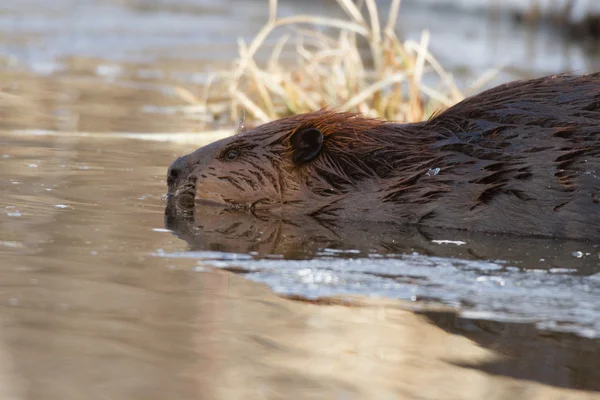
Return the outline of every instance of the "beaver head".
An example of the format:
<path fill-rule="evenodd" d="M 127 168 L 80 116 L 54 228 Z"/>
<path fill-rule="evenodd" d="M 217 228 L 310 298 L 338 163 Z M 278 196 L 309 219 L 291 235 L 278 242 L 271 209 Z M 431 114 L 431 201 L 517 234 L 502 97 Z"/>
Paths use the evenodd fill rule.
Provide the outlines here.
<path fill-rule="evenodd" d="M 195 202 L 218 204 L 230 208 L 246 209 L 256 213 L 267 212 L 281 216 L 299 214 L 333 218 L 342 211 L 346 214 L 353 211 L 364 213 L 382 207 L 382 200 L 392 188 L 382 183 L 405 171 L 405 180 L 424 171 L 436 161 L 424 149 L 424 142 L 411 135 L 390 135 L 393 124 L 348 113 L 337 113 L 328 109 L 317 112 L 293 116 L 275 121 L 213 143 L 175 161 L 168 171 L 169 194 L 177 196 L 195 191 Z"/>

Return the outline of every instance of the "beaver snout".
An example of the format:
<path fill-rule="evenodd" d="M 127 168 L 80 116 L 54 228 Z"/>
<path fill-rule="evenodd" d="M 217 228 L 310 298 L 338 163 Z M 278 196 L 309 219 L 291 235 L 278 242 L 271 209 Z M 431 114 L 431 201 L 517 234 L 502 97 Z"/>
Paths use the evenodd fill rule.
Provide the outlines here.
<path fill-rule="evenodd" d="M 167 172 L 167 178 L 168 194 L 172 196 L 179 196 L 180 192 L 184 191 L 189 192 L 192 187 L 195 192 L 195 182 L 196 180 L 192 173 L 193 165 L 190 161 L 190 155 L 186 156 L 180 157 L 172 163 Z"/>
<path fill-rule="evenodd" d="M 187 155 L 177 158 L 170 166 L 167 173 L 168 194 L 174 195 L 181 190 L 195 185 L 196 179 L 195 173 L 205 168 L 207 164 L 216 158 L 221 151 L 233 138 L 225 138 L 206 145 Z"/>
<path fill-rule="evenodd" d="M 169 167 L 167 174 L 168 196 L 169 203 L 175 201 L 178 208 L 189 209 L 193 208 L 196 190 L 195 183 L 195 179 L 190 179 L 190 167 L 186 156 L 180 157 Z"/>

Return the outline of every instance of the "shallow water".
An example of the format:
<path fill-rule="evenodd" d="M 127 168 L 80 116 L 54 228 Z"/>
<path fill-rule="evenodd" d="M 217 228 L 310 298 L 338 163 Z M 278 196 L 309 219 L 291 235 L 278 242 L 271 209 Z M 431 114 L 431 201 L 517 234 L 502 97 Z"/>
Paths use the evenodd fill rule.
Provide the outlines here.
<path fill-rule="evenodd" d="M 179 213 L 164 199 L 166 168 L 174 159 L 197 146 L 172 141 L 202 143 L 217 137 L 189 133 L 221 125 L 191 111 L 176 93 L 177 86 L 199 93 L 208 72 L 224 66 L 235 53 L 235 36 L 251 37 L 263 23 L 265 11 L 254 2 L 140 1 L 54 1 L 30 0 L 3 4 L 0 19 L 0 327 L 0 399 L 213 398 L 319 398 L 496 399 L 597 398 L 600 379 L 600 249 L 593 243 L 536 240 L 353 224 L 326 227 L 307 220 L 295 225 L 198 208 L 193 216 Z M 553 72 L 567 68 L 592 69 L 596 61 L 582 47 L 545 34 L 522 40 L 528 33 L 500 20 L 491 24 L 479 15 L 440 14 L 416 5 L 403 14 L 402 32 L 417 39 L 422 27 L 432 27 L 432 47 L 464 82 L 506 57 L 512 67 L 498 79 Z M 282 13 L 314 12 L 315 3 L 283 2 Z M 445 22 L 452 15 L 455 29 L 444 31 Z M 329 6 L 318 11 L 335 14 L 337 9 Z"/>

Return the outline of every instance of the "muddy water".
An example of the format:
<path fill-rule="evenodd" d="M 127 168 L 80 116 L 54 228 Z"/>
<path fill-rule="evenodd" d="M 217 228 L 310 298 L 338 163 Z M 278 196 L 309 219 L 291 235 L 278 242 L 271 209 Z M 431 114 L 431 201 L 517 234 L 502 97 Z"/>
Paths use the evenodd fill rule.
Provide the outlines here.
<path fill-rule="evenodd" d="M 209 72 L 225 67 L 235 52 L 235 36 L 251 37 L 264 21 L 265 8 L 258 2 L 28 0 L 1 4 L 0 19 L 0 399 L 152 399 L 353 398 L 496 399 L 597 398 L 600 391 L 599 358 L 600 307 L 599 250 L 595 244 L 515 240 L 444 232 L 383 229 L 375 226 L 320 226 L 308 221 L 293 225 L 198 209 L 194 216 L 177 213 L 164 200 L 166 168 L 175 157 L 230 130 L 209 136 L 199 132 L 223 126 L 187 104 L 176 92 L 181 86 L 199 95 Z M 500 53 L 512 66 L 499 79 L 571 69 L 594 69 L 595 59 L 581 47 L 544 34 L 533 37 L 505 22 L 415 6 L 403 13 L 402 34 L 417 39 L 421 28 L 432 27 L 432 48 L 464 81 L 496 63 Z M 281 13 L 313 12 L 340 15 L 334 5 L 319 6 L 317 2 L 283 2 Z M 456 29 L 443 31 L 450 14 Z"/>

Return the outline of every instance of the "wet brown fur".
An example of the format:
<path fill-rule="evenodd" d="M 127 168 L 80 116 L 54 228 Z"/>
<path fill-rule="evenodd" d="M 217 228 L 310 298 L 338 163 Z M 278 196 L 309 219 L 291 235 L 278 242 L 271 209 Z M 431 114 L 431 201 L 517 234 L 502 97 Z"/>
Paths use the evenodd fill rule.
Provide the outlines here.
<path fill-rule="evenodd" d="M 600 73 L 583 76 L 560 75 L 505 84 L 465 100 L 428 121 L 412 124 L 397 124 L 326 110 L 280 119 L 204 147 L 174 162 L 169 173 L 169 194 L 182 197 L 195 193 L 195 202 L 211 202 L 287 219 L 300 215 L 308 215 L 320 219 L 343 219 L 403 223 L 521 235 L 600 240 Z M 323 147 L 315 159 L 300 165 L 292 163 L 293 148 L 291 138 L 295 133 L 310 128 L 317 128 L 324 134 Z M 233 148 L 240 154 L 235 160 L 227 160 L 226 155 Z"/>

